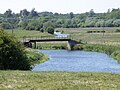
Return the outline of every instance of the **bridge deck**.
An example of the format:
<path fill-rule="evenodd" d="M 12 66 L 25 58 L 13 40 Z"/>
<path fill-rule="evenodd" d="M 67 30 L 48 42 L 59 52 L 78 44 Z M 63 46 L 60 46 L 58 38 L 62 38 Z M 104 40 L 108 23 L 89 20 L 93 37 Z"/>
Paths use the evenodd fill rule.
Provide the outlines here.
<path fill-rule="evenodd" d="M 39 38 L 35 37 L 37 38 L 24 38 L 22 42 L 38 42 L 51 41 L 70 41 L 71 39 L 67 37 L 55 37 L 43 38 Z"/>

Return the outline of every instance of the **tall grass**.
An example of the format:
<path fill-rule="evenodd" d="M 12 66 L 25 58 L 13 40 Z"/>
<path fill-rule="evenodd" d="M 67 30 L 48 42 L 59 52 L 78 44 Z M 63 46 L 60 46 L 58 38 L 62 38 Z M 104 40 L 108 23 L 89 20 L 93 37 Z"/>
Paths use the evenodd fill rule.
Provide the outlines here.
<path fill-rule="evenodd" d="M 115 46 L 103 45 L 95 44 L 97 45 L 93 44 L 79 44 L 75 46 L 74 45 L 74 50 L 79 50 L 92 51 L 104 53 L 112 57 L 118 61 L 119 64 L 120 62 L 120 47 Z"/>
<path fill-rule="evenodd" d="M 67 49 L 67 43 L 59 42 L 51 42 L 53 43 L 48 42 L 46 43 L 37 43 L 37 49 L 50 50 L 50 49 L 54 50 L 61 49 Z"/>
<path fill-rule="evenodd" d="M 26 50 L 28 59 L 29 59 L 31 66 L 34 66 L 35 64 L 42 63 L 48 60 L 48 56 L 40 52 L 40 51 L 28 48 Z"/>

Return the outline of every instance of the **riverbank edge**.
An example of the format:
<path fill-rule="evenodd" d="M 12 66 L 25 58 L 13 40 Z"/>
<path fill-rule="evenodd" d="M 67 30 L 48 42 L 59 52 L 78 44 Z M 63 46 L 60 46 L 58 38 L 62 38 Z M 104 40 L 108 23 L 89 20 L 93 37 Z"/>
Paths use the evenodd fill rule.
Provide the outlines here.
<path fill-rule="evenodd" d="M 26 49 L 28 59 L 29 59 L 31 66 L 32 67 L 33 67 L 37 64 L 43 63 L 49 59 L 48 56 L 49 55 L 44 54 L 41 52 L 39 51 L 41 50 L 36 49 L 26 48 L 25 51 Z"/>
<path fill-rule="evenodd" d="M 120 65 L 120 47 L 108 45 L 95 44 L 91 44 L 79 43 L 81 44 L 77 44 L 71 49 L 74 50 L 81 50 L 86 51 L 99 52 L 104 53 L 110 56 L 116 60 L 117 60 L 117 61 Z M 67 49 L 65 45 L 64 44 L 60 44 L 59 48 L 51 48 L 48 44 L 44 44 L 47 48 L 48 49 L 44 48 L 41 50 L 51 50 L 51 49 L 55 50 L 64 49 L 62 50 Z M 53 43 L 54 47 L 57 47 L 55 43 L 55 46 Z"/>
<path fill-rule="evenodd" d="M 72 50 L 81 50 L 86 51 L 99 52 L 104 53 L 110 56 L 116 60 L 117 60 L 117 61 L 120 65 L 120 47 L 107 45 L 93 44 L 78 44 L 74 46 Z"/>

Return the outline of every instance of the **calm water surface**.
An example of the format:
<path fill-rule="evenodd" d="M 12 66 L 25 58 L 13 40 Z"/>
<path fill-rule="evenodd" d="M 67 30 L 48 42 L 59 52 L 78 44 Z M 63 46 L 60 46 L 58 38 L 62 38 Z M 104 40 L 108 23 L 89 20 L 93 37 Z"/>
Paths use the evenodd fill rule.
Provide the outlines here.
<path fill-rule="evenodd" d="M 78 72 L 105 72 L 120 73 L 120 64 L 117 63 L 117 61 L 105 54 L 96 52 L 91 52 L 79 51 L 75 51 L 59 50 L 41 50 L 43 53 L 48 54 L 49 58 L 51 59 L 41 64 L 36 65 L 33 69 L 33 71 L 61 71 Z"/>

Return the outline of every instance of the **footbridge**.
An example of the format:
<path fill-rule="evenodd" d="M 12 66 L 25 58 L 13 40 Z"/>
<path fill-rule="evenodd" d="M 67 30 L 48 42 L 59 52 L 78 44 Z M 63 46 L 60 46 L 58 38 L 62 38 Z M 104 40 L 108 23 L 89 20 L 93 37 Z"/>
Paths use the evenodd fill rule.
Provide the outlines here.
<path fill-rule="evenodd" d="M 71 50 L 74 45 L 78 44 L 78 42 L 74 40 L 73 40 L 69 37 L 50 37 L 44 38 L 38 37 L 30 38 L 32 37 L 26 38 L 28 37 L 22 39 L 24 40 L 20 41 L 26 46 L 32 48 L 32 47 L 34 43 L 34 48 L 38 47 L 37 46 L 37 44 L 35 43 L 40 42 L 49 42 L 60 41 L 61 42 L 66 41 L 67 42 L 67 46 L 68 50 Z"/>

